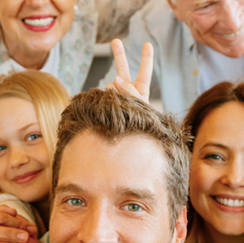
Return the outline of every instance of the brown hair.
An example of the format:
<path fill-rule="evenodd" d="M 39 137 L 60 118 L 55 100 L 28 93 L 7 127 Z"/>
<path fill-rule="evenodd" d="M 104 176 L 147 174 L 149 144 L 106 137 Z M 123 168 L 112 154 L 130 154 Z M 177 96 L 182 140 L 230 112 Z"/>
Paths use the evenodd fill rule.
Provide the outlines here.
<path fill-rule="evenodd" d="M 164 115 L 158 112 L 148 105 L 134 97 L 118 93 L 114 90 L 102 91 L 98 89 L 93 89 L 88 92 L 78 94 L 72 99 L 70 104 L 64 111 L 58 129 L 58 139 L 57 148 L 54 159 L 53 170 L 53 194 L 55 197 L 55 189 L 58 183 L 60 166 L 60 162 L 62 158 L 62 153 L 69 142 L 78 134 L 88 131 L 95 133 L 103 138 L 107 141 L 111 142 L 115 139 L 121 138 L 128 135 L 141 134 L 156 141 L 161 145 L 163 150 L 168 158 L 168 170 L 165 176 L 168 193 L 169 210 L 171 215 L 171 227 L 174 228 L 177 218 L 183 207 L 187 204 L 188 190 L 189 164 L 189 152 L 186 143 L 188 143 L 190 138 L 187 132 L 178 125 L 172 116 L 168 115 Z"/>
<path fill-rule="evenodd" d="M 196 137 L 198 130 L 204 119 L 207 115 L 215 109 L 229 102 L 233 101 L 240 102 L 244 103 L 244 84 L 242 83 L 238 84 L 234 84 L 229 82 L 223 82 L 216 85 L 210 89 L 206 91 L 200 96 L 198 98 L 194 103 L 189 112 L 184 120 L 184 124 L 191 127 L 191 134 Z M 195 211 L 189 199 L 188 222 L 188 235 L 185 243 L 194 243 L 199 241 L 199 237 L 203 237 L 200 230 L 202 222 L 202 217 Z M 191 152 L 193 151 L 194 141 L 189 143 L 189 148 Z"/>
<path fill-rule="evenodd" d="M 212 111 L 218 107 L 219 107 L 230 101 L 235 101 L 244 102 L 244 83 L 239 84 L 235 84 L 228 82 L 223 82 L 216 85 L 212 88 L 203 93 L 194 103 L 184 120 L 184 124 L 191 127 L 191 134 L 195 137 L 200 126 L 205 117 Z M 192 153 L 193 145 L 194 141 L 188 145 Z"/>
<path fill-rule="evenodd" d="M 27 70 L 29 71 L 18 72 L 7 76 L 2 74 L 0 77 L 0 99 L 10 97 L 14 97 L 26 100 L 32 103 L 34 106 L 44 139 L 47 146 L 49 153 L 50 159 L 52 162 L 56 143 L 56 132 L 59 119 L 60 119 L 61 113 L 67 104 L 70 96 L 68 92 L 64 86 L 53 76 L 47 73 L 42 72 L 34 70 Z"/>

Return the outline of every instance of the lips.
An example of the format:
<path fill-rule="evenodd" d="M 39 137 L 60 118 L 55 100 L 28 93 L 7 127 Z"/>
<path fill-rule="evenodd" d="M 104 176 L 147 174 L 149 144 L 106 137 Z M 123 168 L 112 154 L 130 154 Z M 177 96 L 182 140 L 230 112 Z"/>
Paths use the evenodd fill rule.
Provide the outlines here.
<path fill-rule="evenodd" d="M 48 15 L 44 15 L 40 16 L 41 15 L 37 16 L 30 16 L 26 18 L 22 19 L 22 21 L 25 27 L 30 30 L 32 31 L 39 32 L 46 31 L 52 28 L 53 25 L 55 24 L 56 18 L 55 16 Z"/>
<path fill-rule="evenodd" d="M 37 170 L 39 171 L 34 171 L 28 172 L 24 174 L 14 177 L 13 180 L 15 182 L 18 184 L 24 184 L 29 182 L 35 178 L 40 174 L 42 170 Z"/>

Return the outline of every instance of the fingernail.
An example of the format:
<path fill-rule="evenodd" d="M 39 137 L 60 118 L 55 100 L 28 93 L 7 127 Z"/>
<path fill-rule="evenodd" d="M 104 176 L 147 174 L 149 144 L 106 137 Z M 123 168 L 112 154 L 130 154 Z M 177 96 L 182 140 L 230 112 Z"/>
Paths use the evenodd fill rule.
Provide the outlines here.
<path fill-rule="evenodd" d="M 120 84 L 124 82 L 124 80 L 119 76 L 116 77 L 116 82 Z"/>
<path fill-rule="evenodd" d="M 17 236 L 18 239 L 23 241 L 27 241 L 28 237 L 29 236 L 25 233 L 18 233 Z"/>

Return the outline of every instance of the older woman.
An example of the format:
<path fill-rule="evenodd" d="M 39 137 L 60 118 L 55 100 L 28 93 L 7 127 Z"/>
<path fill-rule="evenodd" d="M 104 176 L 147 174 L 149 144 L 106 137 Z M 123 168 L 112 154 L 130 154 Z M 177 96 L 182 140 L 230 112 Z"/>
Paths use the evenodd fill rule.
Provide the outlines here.
<path fill-rule="evenodd" d="M 13 70 L 21 71 L 25 69 L 32 69 L 41 70 L 52 74 L 61 80 L 64 85 L 73 93 L 79 92 L 83 85 L 91 64 L 93 56 L 93 49 L 95 42 L 102 42 L 107 41 L 120 34 L 124 34 L 129 17 L 136 10 L 149 0 L 133 0 L 129 1 L 117 0 L 0 0 L 0 21 L 1 25 L 0 46 L 0 74 L 6 74 Z"/>
<path fill-rule="evenodd" d="M 192 165 L 190 179 L 190 198 L 189 229 L 187 243 L 235 243 L 244 242 L 244 128 L 244 84 L 237 85 L 227 82 L 225 82 L 215 86 L 201 95 L 196 101 L 190 110 L 185 120 L 186 125 L 190 125 L 192 135 L 195 136 L 195 141 L 189 146 L 192 151 Z"/>

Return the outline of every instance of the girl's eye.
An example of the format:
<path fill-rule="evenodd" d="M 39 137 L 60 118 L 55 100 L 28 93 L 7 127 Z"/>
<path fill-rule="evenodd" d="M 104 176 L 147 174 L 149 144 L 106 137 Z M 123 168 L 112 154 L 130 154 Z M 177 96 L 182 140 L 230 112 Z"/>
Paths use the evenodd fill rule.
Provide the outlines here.
<path fill-rule="evenodd" d="M 30 135 L 27 139 L 27 141 L 31 141 L 36 139 L 40 137 L 40 135 L 38 134 L 34 134 Z"/>
<path fill-rule="evenodd" d="M 0 151 L 2 151 L 8 148 L 5 146 L 0 146 Z"/>
<path fill-rule="evenodd" d="M 129 210 L 127 211 L 137 212 L 142 210 L 142 209 L 139 205 L 135 204 L 129 204 L 125 206 L 124 205 L 124 209 Z"/>
<path fill-rule="evenodd" d="M 77 198 L 73 198 L 68 200 L 67 199 L 67 203 L 73 206 L 85 206 L 85 202 L 84 204 L 83 200 Z"/>

